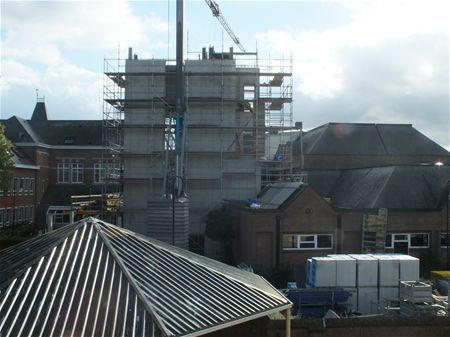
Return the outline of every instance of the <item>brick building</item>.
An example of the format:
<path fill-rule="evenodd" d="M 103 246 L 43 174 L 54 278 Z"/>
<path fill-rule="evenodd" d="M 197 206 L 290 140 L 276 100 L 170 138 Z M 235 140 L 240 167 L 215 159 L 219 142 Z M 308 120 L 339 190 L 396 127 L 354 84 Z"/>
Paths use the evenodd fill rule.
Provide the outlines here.
<path fill-rule="evenodd" d="M 280 182 L 269 185 L 260 193 L 253 208 L 242 204 L 231 204 L 230 209 L 233 215 L 237 234 L 234 247 L 237 262 L 244 261 L 252 265 L 255 270 L 267 275 L 280 266 L 289 266 L 298 281 L 303 282 L 305 263 L 308 258 L 333 253 L 360 253 L 364 247 L 364 222 L 370 216 L 376 216 L 382 209 L 387 213 L 382 239 L 382 249 L 387 252 L 405 252 L 421 258 L 423 270 L 446 264 L 450 236 L 448 232 L 448 182 L 450 178 L 449 152 L 409 125 L 363 124 L 346 124 L 330 123 L 304 133 L 296 140 L 294 148 L 294 160 L 296 171 L 306 178 L 303 182 Z"/>
<path fill-rule="evenodd" d="M 51 205 L 69 205 L 71 195 L 101 194 L 102 175 L 105 171 L 105 167 L 102 167 L 102 121 L 98 120 L 49 120 L 45 102 L 38 101 L 29 120 L 24 119 L 14 116 L 0 122 L 5 125 L 5 135 L 21 153 L 24 158 L 35 167 L 34 176 L 34 196 L 36 208 L 34 221 L 39 229 L 44 229 L 46 222 L 46 212 Z M 55 219 L 56 224 L 65 222 L 63 215 Z"/>
<path fill-rule="evenodd" d="M 27 225 L 34 223 L 34 217 L 36 206 L 36 193 L 35 184 L 37 173 L 39 168 L 35 165 L 17 148 L 12 148 L 12 160 L 13 164 L 11 180 L 6 190 L 0 189 L 0 232 L 5 233 L 9 233 L 11 236 L 20 234 L 28 229 Z"/>

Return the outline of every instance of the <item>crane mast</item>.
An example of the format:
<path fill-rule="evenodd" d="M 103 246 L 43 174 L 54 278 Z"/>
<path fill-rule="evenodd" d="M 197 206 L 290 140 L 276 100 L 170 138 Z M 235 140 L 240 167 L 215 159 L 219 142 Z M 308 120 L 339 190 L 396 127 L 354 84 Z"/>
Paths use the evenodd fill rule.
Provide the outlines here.
<path fill-rule="evenodd" d="M 241 43 L 239 39 L 233 32 L 222 14 L 218 3 L 214 0 L 205 0 L 205 1 L 210 8 L 214 17 L 216 17 L 222 25 L 223 27 L 234 42 L 240 49 L 243 53 L 247 51 Z"/>

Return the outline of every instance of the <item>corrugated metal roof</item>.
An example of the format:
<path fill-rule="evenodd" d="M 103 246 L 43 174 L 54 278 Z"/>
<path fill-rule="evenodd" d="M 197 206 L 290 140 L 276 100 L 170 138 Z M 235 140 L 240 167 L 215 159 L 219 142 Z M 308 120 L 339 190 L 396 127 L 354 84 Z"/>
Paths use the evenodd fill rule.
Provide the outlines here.
<path fill-rule="evenodd" d="M 0 252 L 0 335 L 5 336 L 72 336 L 77 335 L 112 336 L 196 336 L 289 308 L 292 304 L 261 277 L 220 263 L 92 218 L 89 218 Z"/>

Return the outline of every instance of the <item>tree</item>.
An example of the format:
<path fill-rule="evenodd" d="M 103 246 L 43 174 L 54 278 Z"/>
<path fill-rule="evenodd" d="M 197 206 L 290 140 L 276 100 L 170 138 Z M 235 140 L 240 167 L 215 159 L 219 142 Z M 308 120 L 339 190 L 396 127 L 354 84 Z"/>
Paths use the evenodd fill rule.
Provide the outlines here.
<path fill-rule="evenodd" d="M 221 243 L 222 254 L 221 258 L 224 262 L 228 263 L 232 263 L 232 247 L 231 243 L 235 236 L 233 225 L 233 220 L 231 215 L 226 212 L 225 208 L 218 209 L 212 210 L 207 214 L 205 234 L 207 237 L 214 241 L 217 241 Z"/>
<path fill-rule="evenodd" d="M 11 170 L 13 163 L 11 158 L 11 154 L 12 144 L 6 137 L 4 133 L 4 125 L 0 123 L 0 189 L 4 190 L 7 189 L 10 180 L 12 175 Z"/>

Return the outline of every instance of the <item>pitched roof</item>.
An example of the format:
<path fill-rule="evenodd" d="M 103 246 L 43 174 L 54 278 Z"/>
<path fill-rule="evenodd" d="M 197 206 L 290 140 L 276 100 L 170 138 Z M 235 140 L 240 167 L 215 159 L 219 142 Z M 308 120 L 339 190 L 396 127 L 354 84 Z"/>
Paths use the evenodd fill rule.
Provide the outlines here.
<path fill-rule="evenodd" d="M 14 116 L 1 122 L 5 124 L 5 134 L 8 139 L 15 143 L 21 142 L 30 143 L 39 143 L 56 146 L 60 145 L 69 146 L 102 146 L 103 141 L 102 136 L 102 120 L 48 120 L 45 104 L 44 102 L 37 102 L 31 119 L 27 120 Z"/>
<path fill-rule="evenodd" d="M 34 131 L 32 126 L 31 126 L 29 121 L 23 119 L 16 116 L 14 116 L 1 122 L 5 125 L 5 136 L 11 141 L 15 143 L 20 142 L 26 142 L 37 143 L 42 141 L 38 134 Z"/>
<path fill-rule="evenodd" d="M 292 304 L 261 277 L 220 263 L 92 218 L 88 218 L 0 252 L 0 329 L 5 335 L 24 336 L 71 335 L 120 336 L 146 336 L 153 330 L 157 336 L 197 336 L 289 308 Z"/>
<path fill-rule="evenodd" d="M 79 121 L 69 120 L 65 121 L 59 120 L 55 121 L 49 121 L 42 123 L 33 124 L 33 128 L 37 134 L 38 133 L 41 138 L 43 143 L 50 145 L 61 145 L 74 146 L 78 145 L 85 146 L 102 146 L 102 120 L 77 120 Z"/>
<path fill-rule="evenodd" d="M 374 124 L 352 123 L 328 123 L 312 130 L 305 132 L 303 136 L 303 148 L 305 154 L 312 154 L 323 155 L 327 154 L 346 155 L 442 155 L 448 156 L 450 153 L 414 128 L 409 124 Z M 299 152 L 298 146 L 296 152 Z"/>
<path fill-rule="evenodd" d="M 356 209 L 371 208 L 412 209 L 439 209 L 444 203 L 447 182 L 450 177 L 450 167 L 424 166 L 392 166 L 345 170 L 322 170 L 308 171 L 308 184 L 316 190 L 321 196 L 330 198 L 335 207 Z"/>

